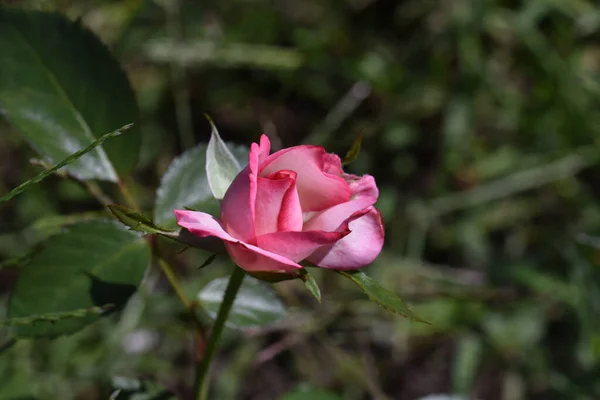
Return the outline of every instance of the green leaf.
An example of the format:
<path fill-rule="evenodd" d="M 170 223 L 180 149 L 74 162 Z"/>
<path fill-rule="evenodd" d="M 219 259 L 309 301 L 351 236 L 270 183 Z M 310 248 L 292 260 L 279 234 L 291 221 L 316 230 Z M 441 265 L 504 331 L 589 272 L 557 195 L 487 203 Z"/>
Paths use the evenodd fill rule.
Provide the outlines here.
<path fill-rule="evenodd" d="M 321 300 L 321 294 L 320 289 L 314 277 L 304 270 L 304 272 L 300 274 L 300 279 L 302 280 L 306 287 L 310 292 L 318 301 L 320 304 Z"/>
<path fill-rule="evenodd" d="M 278 321 L 286 315 L 286 308 L 270 287 L 259 281 L 250 277 L 247 277 L 240 288 L 228 318 L 227 325 L 228 326 L 240 329 L 267 326 Z M 215 319 L 222 301 L 228 282 L 228 278 L 219 278 L 212 281 L 198 293 L 198 299 L 211 318 Z"/>
<path fill-rule="evenodd" d="M 42 400 L 35 396 L 37 385 L 32 384 L 34 379 L 34 371 L 30 368 L 23 368 L 18 366 L 19 360 L 23 360 L 23 349 L 18 352 L 18 347 L 14 348 L 17 343 L 16 339 L 11 339 L 6 343 L 0 341 L 0 382 L 3 382 L 0 386 L 0 399 L 5 400 Z M 3 352 L 13 348 L 9 354 Z M 29 352 L 26 349 L 25 353 Z"/>
<path fill-rule="evenodd" d="M 231 183 L 241 169 L 241 167 L 236 158 L 229 149 L 226 144 L 222 141 L 214 124 L 209 117 L 212 130 L 206 153 L 206 171 L 209 185 L 214 197 L 219 200 L 223 198 Z"/>
<path fill-rule="evenodd" d="M 53 323 L 59 321 L 74 318 L 84 318 L 91 315 L 102 315 L 114 309 L 114 305 L 109 304 L 99 307 L 96 306 L 88 308 L 62 312 L 49 313 L 24 317 L 11 318 L 0 322 L 0 326 L 36 325 L 36 323 L 44 321 Z"/>
<path fill-rule="evenodd" d="M 111 221 L 90 221 L 73 225 L 65 232 L 52 237 L 47 240 L 43 249 L 34 255 L 29 263 L 22 268 L 14 290 L 10 298 L 7 317 L 11 319 L 31 317 L 54 313 L 65 313 L 112 304 L 117 308 L 121 307 L 135 291 L 142 279 L 150 260 L 149 247 L 140 235 L 127 230 L 121 225 Z M 89 315 L 79 318 L 62 319 L 58 321 L 39 321 L 29 326 L 18 326 L 13 329 L 16 336 L 25 337 L 39 336 L 54 337 L 59 335 L 72 333 L 97 320 L 101 315 Z"/>
<path fill-rule="evenodd" d="M 237 161 L 240 167 L 240 171 L 243 168 L 248 165 L 249 153 L 250 150 L 249 147 L 242 145 L 238 145 L 234 143 L 230 142 L 226 142 L 227 147 L 231 152 Z"/>
<path fill-rule="evenodd" d="M 189 208 L 198 209 L 202 209 L 207 206 L 209 201 L 214 202 L 206 174 L 206 145 L 202 144 L 192 149 L 188 150 L 172 161 L 162 178 L 157 192 L 157 196 L 154 211 L 154 219 L 158 224 L 162 224 L 168 227 L 175 227 L 177 226 L 173 210 Z"/>
<path fill-rule="evenodd" d="M 173 160 L 161 180 L 157 193 L 156 203 L 154 209 L 154 218 L 157 223 L 170 228 L 177 227 L 176 221 L 173 210 L 177 209 L 200 210 L 218 216 L 218 204 L 214 200 L 207 176 L 206 169 L 207 145 L 202 144 L 185 152 Z M 230 143 L 226 145 L 240 165 L 247 165 L 249 149 L 245 146 L 241 146 Z"/>
<path fill-rule="evenodd" d="M 107 206 L 114 216 L 121 222 L 132 230 L 144 233 L 157 234 L 157 233 L 166 234 L 173 231 L 168 230 L 156 224 L 142 213 L 125 206 L 116 204 L 112 204 Z"/>
<path fill-rule="evenodd" d="M 0 204 L 9 200 L 23 192 L 30 186 L 38 183 L 54 173 L 61 168 L 75 161 L 85 154 L 91 151 L 108 139 L 120 135 L 125 130 L 129 129 L 133 124 L 129 124 L 113 132 L 103 135 L 85 148 L 74 153 L 52 167 L 43 171 L 33 178 L 23 183 L 0 198 Z"/>
<path fill-rule="evenodd" d="M 56 162 L 85 147 L 99 136 L 126 124 L 138 122 L 139 110 L 125 74 L 108 50 L 96 36 L 77 22 L 72 22 L 59 14 L 3 7 L 0 11 L 0 53 L 3 57 L 0 63 L 0 107 L 7 118 L 47 161 Z M 118 174 L 127 172 L 135 166 L 141 142 L 140 132 L 136 125 L 128 135 L 124 135 L 94 150 L 67 167 L 69 173 L 81 179 L 98 179 L 118 181 Z"/>
<path fill-rule="evenodd" d="M 362 145 L 362 133 L 359 132 L 355 138 L 350 148 L 344 157 L 342 161 L 343 166 L 348 165 L 355 161 L 358 157 L 360 153 Z"/>
<path fill-rule="evenodd" d="M 386 289 L 377 282 L 362 272 L 354 270 L 356 271 L 335 271 L 349 279 L 354 283 L 373 301 L 385 309 L 393 313 L 403 316 L 412 320 L 429 324 L 429 323 L 416 316 L 404 303 L 399 297 L 392 292 Z"/>

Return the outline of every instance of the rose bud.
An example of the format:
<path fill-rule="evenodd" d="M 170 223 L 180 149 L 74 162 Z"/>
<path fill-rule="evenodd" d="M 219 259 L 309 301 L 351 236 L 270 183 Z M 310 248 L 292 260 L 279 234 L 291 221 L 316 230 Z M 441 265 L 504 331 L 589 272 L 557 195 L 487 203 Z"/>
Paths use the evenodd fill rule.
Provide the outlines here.
<path fill-rule="evenodd" d="M 344 173 L 339 156 L 325 152 L 325 148 L 318 146 L 302 145 L 281 150 L 270 155 L 270 140 L 263 134 L 259 144 L 252 143 L 248 164 L 235 178 L 225 194 L 221 206 L 220 222 L 207 213 L 175 209 L 178 224 L 199 237 L 217 237 L 223 241 L 228 253 L 236 264 L 248 272 L 292 272 L 303 267 L 298 263 L 305 260 L 319 267 L 343 270 L 356 269 L 371 263 L 381 251 L 384 239 L 384 229 L 380 213 L 374 206 L 379 194 L 374 178 L 370 175 L 358 176 Z"/>

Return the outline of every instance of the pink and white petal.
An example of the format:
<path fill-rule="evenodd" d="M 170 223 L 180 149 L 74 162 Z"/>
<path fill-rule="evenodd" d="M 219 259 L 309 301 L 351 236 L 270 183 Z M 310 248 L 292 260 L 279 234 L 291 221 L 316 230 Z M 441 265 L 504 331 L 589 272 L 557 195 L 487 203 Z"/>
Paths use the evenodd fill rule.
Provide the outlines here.
<path fill-rule="evenodd" d="M 371 206 L 377 201 L 378 195 L 378 190 L 374 178 L 369 175 L 365 175 L 360 178 L 353 176 L 358 179 L 352 179 L 351 186 L 354 189 L 353 192 L 352 200 L 332 207 L 317 214 L 313 215 L 304 214 L 306 220 L 303 230 L 314 230 L 333 231 L 352 215 L 357 212 Z M 310 217 L 308 220 L 306 217 Z"/>
<path fill-rule="evenodd" d="M 302 266 L 287 258 L 260 248 L 253 245 L 241 242 L 225 242 L 225 246 L 229 255 L 236 264 L 246 271 L 254 272 L 263 271 L 274 272 L 278 271 L 289 272 L 302 268 Z"/>
<path fill-rule="evenodd" d="M 363 198 L 350 201 L 330 208 L 312 217 L 312 218 L 305 222 L 303 230 L 308 231 L 320 230 L 325 231 L 332 231 L 337 229 L 340 225 L 354 214 L 373 205 L 374 201 L 368 198 Z"/>
<path fill-rule="evenodd" d="M 373 176 L 369 175 L 358 176 L 344 173 L 342 176 L 345 179 L 349 186 L 351 191 L 351 197 L 352 199 L 356 198 L 369 197 L 377 199 L 379 195 L 378 187 Z"/>
<path fill-rule="evenodd" d="M 183 210 L 174 210 L 179 225 L 187 229 L 192 233 L 200 237 L 205 237 L 214 236 L 223 240 L 228 253 L 232 258 L 234 262 L 242 268 L 249 271 L 290 271 L 302 268 L 300 265 L 280 255 L 262 249 L 256 246 L 237 240 L 226 232 L 224 230 L 216 219 L 210 215 L 205 213 Z"/>
<path fill-rule="evenodd" d="M 257 236 L 278 231 L 281 219 L 283 227 L 293 226 L 299 231 L 302 227 L 302 213 L 297 196 L 295 183 L 296 179 L 296 173 L 292 171 L 279 171 L 276 173 L 272 174 L 267 177 L 258 177 L 257 192 L 255 206 L 255 232 Z"/>
<path fill-rule="evenodd" d="M 376 208 L 371 208 L 368 213 L 353 221 L 351 221 L 349 225 L 351 233 L 332 245 L 324 246 L 315 251 L 307 260 L 323 268 L 346 270 L 359 268 L 369 264 L 380 254 L 384 241 L 384 230 L 383 223 L 380 212 Z"/>
<path fill-rule="evenodd" d="M 206 213 L 186 210 L 174 210 L 174 211 L 178 225 L 186 229 L 195 235 L 201 237 L 206 237 L 213 236 L 226 241 L 237 241 L 237 239 L 228 234 L 217 220 L 211 215 Z"/>
<path fill-rule="evenodd" d="M 259 175 L 265 176 L 281 170 L 291 170 L 297 172 L 298 176 L 296 182 L 300 200 L 303 211 L 320 211 L 349 200 L 351 194 L 349 186 L 343 178 L 324 171 L 325 163 L 331 161 L 323 147 L 302 145 L 282 150 L 272 154 L 261 164 Z"/>
<path fill-rule="evenodd" d="M 257 186 L 258 168 L 260 149 L 256 143 L 252 143 L 249 156 L 249 163 L 236 177 L 226 192 L 221 205 L 221 220 L 225 228 L 232 236 L 243 241 L 251 242 L 255 236 L 255 228 L 254 224 L 255 216 L 255 206 Z"/>
<path fill-rule="evenodd" d="M 333 244 L 347 235 L 350 234 L 350 230 L 346 229 L 338 232 L 308 231 L 310 232 L 278 232 L 257 236 L 257 245 L 261 248 L 271 252 L 279 254 L 291 260 L 298 262 L 306 258 L 322 246 Z"/>
<path fill-rule="evenodd" d="M 259 164 L 265 161 L 268 156 L 269 156 L 271 145 L 269 138 L 264 134 L 262 134 L 260 138 L 259 151 L 259 159 L 258 157 Z"/>
<path fill-rule="evenodd" d="M 340 157 L 333 153 L 326 153 L 323 157 L 323 171 L 329 174 L 336 176 L 343 176 L 344 174 Z"/>
<path fill-rule="evenodd" d="M 296 175 L 294 172 L 293 177 L 294 181 L 284 195 L 281 202 L 281 206 L 277 220 L 277 231 L 281 232 L 286 231 L 301 231 L 304 223 L 302 210 L 296 184 Z M 289 171 L 290 174 L 293 171 Z"/>

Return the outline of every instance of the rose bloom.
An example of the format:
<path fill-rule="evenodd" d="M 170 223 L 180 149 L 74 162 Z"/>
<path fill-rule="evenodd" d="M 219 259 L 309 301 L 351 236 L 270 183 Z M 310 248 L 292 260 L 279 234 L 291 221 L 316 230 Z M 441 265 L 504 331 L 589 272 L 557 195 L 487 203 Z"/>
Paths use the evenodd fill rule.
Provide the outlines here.
<path fill-rule="evenodd" d="M 304 145 L 284 149 L 270 155 L 270 142 L 266 135 L 261 135 L 260 144 L 252 143 L 248 165 L 236 176 L 222 200 L 220 222 L 207 213 L 183 210 L 174 210 L 179 225 L 200 237 L 214 236 L 222 240 L 230 256 L 237 265 L 249 272 L 289 272 L 302 268 L 298 263 L 304 259 L 319 267 L 343 270 L 356 269 L 371 263 L 381 251 L 384 239 L 384 229 L 380 212 L 373 206 L 379 194 L 374 178 L 369 175 L 359 176 L 343 173 L 339 156 L 325 152 L 324 147 Z"/>

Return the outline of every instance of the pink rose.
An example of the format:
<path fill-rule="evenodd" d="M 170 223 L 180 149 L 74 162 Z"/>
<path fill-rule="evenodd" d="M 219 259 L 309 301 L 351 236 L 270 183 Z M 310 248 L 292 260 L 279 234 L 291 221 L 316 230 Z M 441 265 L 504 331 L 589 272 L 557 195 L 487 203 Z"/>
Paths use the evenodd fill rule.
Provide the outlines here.
<path fill-rule="evenodd" d="M 179 225 L 200 237 L 214 236 L 224 241 L 225 247 L 235 263 L 247 271 L 278 271 L 291 272 L 302 267 L 297 263 L 305 259 L 322 268 L 341 269 L 356 269 L 371 263 L 381 251 L 384 239 L 384 229 L 380 212 L 372 206 L 378 199 L 378 190 L 374 178 L 368 175 L 360 177 L 343 173 L 339 156 L 327 153 L 323 147 L 304 145 L 284 149 L 270 155 L 270 140 L 263 134 L 259 145 L 253 142 L 249 156 L 249 164 L 238 174 L 225 194 L 221 206 L 221 222 L 206 213 L 183 210 L 174 210 Z"/>

